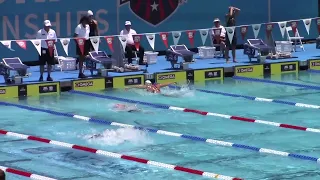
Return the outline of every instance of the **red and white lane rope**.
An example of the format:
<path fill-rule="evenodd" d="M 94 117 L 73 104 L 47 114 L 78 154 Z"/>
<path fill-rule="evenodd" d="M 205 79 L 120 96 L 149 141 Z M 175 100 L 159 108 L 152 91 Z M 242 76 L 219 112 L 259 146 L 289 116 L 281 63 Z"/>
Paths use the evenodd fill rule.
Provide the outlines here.
<path fill-rule="evenodd" d="M 64 142 L 51 140 L 39 137 L 22 134 L 21 134 L 0 129 L 0 134 L 25 139 L 38 142 L 51 144 L 67 148 L 74 149 L 91 153 L 98 154 L 104 156 L 121 159 L 123 159 L 140 163 L 164 168 L 173 170 L 180 171 L 192 174 L 199 175 L 211 178 L 226 180 L 243 180 L 240 178 L 232 177 L 204 171 L 188 168 L 180 166 L 173 165 L 145 159 L 139 158 L 133 156 L 129 156 L 111 152 L 106 151 L 92 148 L 73 144 L 68 143 Z"/>
<path fill-rule="evenodd" d="M 40 180 L 57 180 L 55 179 L 43 176 L 36 174 L 34 174 L 20 170 L 15 169 L 7 167 L 1 166 L 0 167 L 0 168 L 2 171 L 17 175 L 27 177 L 31 179 Z"/>

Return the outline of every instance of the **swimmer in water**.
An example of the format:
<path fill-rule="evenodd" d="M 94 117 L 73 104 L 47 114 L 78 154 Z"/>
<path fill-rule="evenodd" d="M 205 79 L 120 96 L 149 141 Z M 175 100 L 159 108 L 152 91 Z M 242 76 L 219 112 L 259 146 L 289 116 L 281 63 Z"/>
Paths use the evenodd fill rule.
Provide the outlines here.
<path fill-rule="evenodd" d="M 166 87 L 172 84 L 176 84 L 177 83 L 172 83 L 156 84 L 151 84 L 153 83 L 149 80 L 146 80 L 145 83 L 145 85 L 141 85 L 133 86 L 126 88 L 126 90 L 133 88 L 144 89 L 149 92 L 153 93 L 157 93 L 160 94 L 161 92 L 161 90 L 159 90 L 163 87 Z"/>
<path fill-rule="evenodd" d="M 133 112 L 141 112 L 141 109 L 140 109 L 135 105 L 117 104 L 116 103 L 113 107 L 113 109 L 120 111 Z"/>

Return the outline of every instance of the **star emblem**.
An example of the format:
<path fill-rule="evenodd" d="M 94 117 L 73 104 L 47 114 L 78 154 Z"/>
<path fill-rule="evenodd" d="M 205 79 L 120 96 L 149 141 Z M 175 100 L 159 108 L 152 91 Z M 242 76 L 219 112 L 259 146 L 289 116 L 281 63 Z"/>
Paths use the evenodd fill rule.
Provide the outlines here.
<path fill-rule="evenodd" d="M 154 3 L 151 5 L 150 6 L 152 7 L 152 11 L 158 11 L 158 4 L 155 3 L 155 0 Z"/>

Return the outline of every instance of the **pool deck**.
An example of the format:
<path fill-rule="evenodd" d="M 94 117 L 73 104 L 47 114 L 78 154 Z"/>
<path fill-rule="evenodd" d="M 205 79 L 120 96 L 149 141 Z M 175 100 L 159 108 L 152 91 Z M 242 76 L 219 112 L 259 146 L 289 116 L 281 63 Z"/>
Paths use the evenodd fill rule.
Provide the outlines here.
<path fill-rule="evenodd" d="M 197 63 L 190 64 L 188 68 L 192 69 L 220 68 L 224 68 L 224 73 L 232 73 L 235 66 L 239 66 L 256 64 L 258 63 L 250 63 L 247 56 L 243 55 L 243 49 L 239 49 L 236 53 L 238 63 L 226 63 L 225 59 L 221 58 L 205 59 L 200 59 L 197 54 L 195 57 Z M 275 63 L 293 61 L 299 61 L 301 66 L 307 66 L 307 61 L 311 59 L 320 59 L 320 54 L 319 50 L 315 48 L 315 44 L 304 44 L 305 50 L 304 52 L 299 48 L 292 54 L 294 58 L 283 59 L 273 60 L 266 60 L 266 63 Z M 61 87 L 67 86 L 71 86 L 73 80 L 78 79 L 78 71 L 61 71 L 57 69 L 51 75 L 54 81 L 58 81 L 61 83 Z M 169 69 L 170 63 L 166 61 L 164 56 L 159 56 L 156 64 L 150 64 L 147 70 L 149 74 L 159 73 L 163 72 L 178 71 L 176 70 Z M 39 73 L 39 66 L 33 66 L 28 70 L 32 75 L 28 78 L 24 78 L 24 84 L 29 84 L 38 83 Z M 125 76 L 143 74 L 143 71 L 134 72 L 116 73 L 112 72 L 108 74 L 111 77 Z M 6 86 L 2 77 L 0 81 L 0 86 Z M 90 76 L 90 71 L 86 70 L 84 75 Z M 146 66 L 141 66 L 142 70 Z M 46 79 L 46 73 L 43 78 Z"/>

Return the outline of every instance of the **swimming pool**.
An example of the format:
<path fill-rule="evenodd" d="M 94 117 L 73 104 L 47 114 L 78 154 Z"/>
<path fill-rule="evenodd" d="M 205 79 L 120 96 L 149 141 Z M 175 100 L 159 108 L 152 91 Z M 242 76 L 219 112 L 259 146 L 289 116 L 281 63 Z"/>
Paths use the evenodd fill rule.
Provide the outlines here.
<path fill-rule="evenodd" d="M 319 90 L 291 86 L 280 84 L 272 84 L 226 78 L 224 83 L 211 82 L 205 86 L 197 85 L 190 90 L 164 90 L 168 92 L 177 91 L 183 96 L 180 98 L 166 97 L 158 95 L 150 95 L 138 90 L 125 91 L 121 90 L 88 93 L 64 92 L 59 97 L 53 96 L 32 97 L 25 100 L 6 100 L 19 106 L 5 106 L 1 103 L 0 129 L 8 131 L 60 141 L 151 160 L 224 175 L 246 179 L 302 179 L 311 180 L 320 178 L 319 167 L 316 161 L 257 152 L 252 146 L 316 157 L 320 157 L 320 142 L 319 133 L 276 127 L 273 122 L 319 129 L 318 120 L 320 109 L 304 107 L 296 107 L 289 103 L 261 102 L 253 99 L 198 91 L 199 89 L 255 97 L 274 99 L 279 101 L 292 102 L 320 105 Z M 20 169 L 58 179 L 155 179 L 205 179 L 205 177 L 124 160 L 33 141 L 0 135 L 0 165 Z M 64 116 L 67 114 L 74 114 L 114 122 L 184 134 L 183 138 L 167 133 L 159 134 L 136 129 L 119 127 L 114 123 L 112 127 L 106 123 L 97 123 Z M 275 79 L 279 81 L 320 87 L 320 74 L 301 72 L 297 78 L 291 75 Z M 117 112 L 111 109 L 112 105 L 121 101 L 113 100 L 109 97 L 117 97 L 127 100 L 133 100 L 146 102 L 155 104 L 137 104 L 145 112 L 139 113 Z M 204 116 L 196 113 L 187 113 L 175 108 L 168 109 L 165 105 L 194 109 L 218 114 Z M 230 147 L 226 144 L 207 143 L 199 139 L 188 137 L 187 135 L 240 144 L 236 146 Z M 250 123 L 245 120 L 230 119 L 227 115 L 262 120 L 270 124 Z M 90 135 L 103 132 L 105 138 L 89 139 Z M 20 176 L 8 174 L 9 179 L 21 179 Z M 51 114 L 39 111 L 48 109 L 56 112 Z M 27 110 L 26 106 L 36 108 Z"/>

